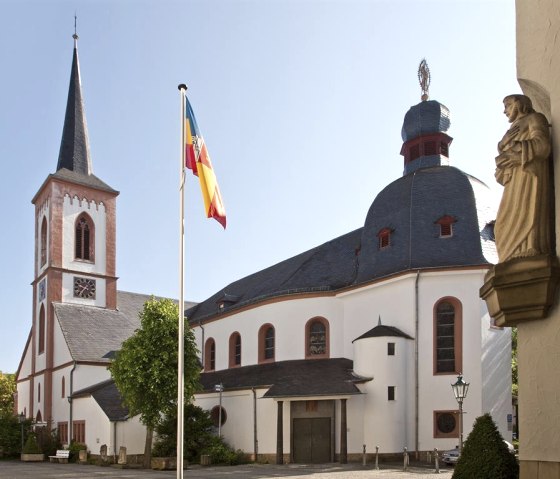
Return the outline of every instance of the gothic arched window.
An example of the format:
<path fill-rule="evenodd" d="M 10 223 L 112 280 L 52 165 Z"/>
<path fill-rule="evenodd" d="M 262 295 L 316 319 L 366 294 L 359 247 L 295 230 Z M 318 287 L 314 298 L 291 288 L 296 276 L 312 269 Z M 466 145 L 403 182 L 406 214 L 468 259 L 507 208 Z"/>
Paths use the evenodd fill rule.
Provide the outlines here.
<path fill-rule="evenodd" d="M 238 332 L 234 332 L 230 337 L 229 344 L 229 367 L 235 367 L 241 365 L 241 337 Z"/>
<path fill-rule="evenodd" d="M 83 214 L 78 217 L 75 228 L 75 258 L 83 260 L 92 261 L 94 260 L 94 227 L 91 219 L 87 214 Z"/>
<path fill-rule="evenodd" d="M 45 347 L 45 335 L 46 331 L 45 316 L 45 310 L 44 305 L 41 305 L 39 314 L 38 327 L 38 353 L 40 354 L 44 353 Z"/>
<path fill-rule="evenodd" d="M 41 267 L 45 265 L 47 261 L 47 220 L 44 216 L 41 224 L 40 237 L 40 265 Z"/>
<path fill-rule="evenodd" d="M 214 371 L 216 364 L 216 347 L 215 342 L 213 338 L 208 338 L 205 344 L 204 367 L 205 371 Z"/>

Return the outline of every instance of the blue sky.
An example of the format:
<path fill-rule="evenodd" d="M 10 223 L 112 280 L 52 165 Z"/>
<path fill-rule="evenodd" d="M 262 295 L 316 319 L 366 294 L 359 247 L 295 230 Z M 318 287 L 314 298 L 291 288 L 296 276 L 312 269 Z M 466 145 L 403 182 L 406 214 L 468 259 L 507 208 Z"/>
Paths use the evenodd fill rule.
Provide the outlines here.
<path fill-rule="evenodd" d="M 3 170 L 0 197 L 4 210 L 4 226 L 0 241 L 0 371 L 15 372 L 30 329 L 33 270 L 34 210 L 30 201 L 48 174 L 55 172 L 65 110 L 73 44 L 74 12 L 78 14 L 79 54 L 94 173 L 120 193 L 117 204 L 117 273 L 121 290 L 178 298 L 178 244 L 179 82 L 189 85 L 188 93 L 217 174 L 228 215 L 227 231 L 205 217 L 197 184 L 190 176 L 186 194 L 186 299 L 201 301 L 233 281 L 362 226 L 370 204 L 383 187 L 402 175 L 401 128 L 404 114 L 421 99 L 416 70 L 421 59 L 426 56 L 432 75 L 430 97 L 443 103 L 451 110 L 451 163 L 496 188 L 493 178 L 495 147 L 507 127 L 501 100 L 505 95 L 520 92 L 515 72 L 515 16 L 513 0 L 358 1 L 354 0 L 211 0 L 207 1 L 133 0 L 94 1 L 0 0 L 0 57 L 2 61 L 0 131 L 0 157 Z"/>

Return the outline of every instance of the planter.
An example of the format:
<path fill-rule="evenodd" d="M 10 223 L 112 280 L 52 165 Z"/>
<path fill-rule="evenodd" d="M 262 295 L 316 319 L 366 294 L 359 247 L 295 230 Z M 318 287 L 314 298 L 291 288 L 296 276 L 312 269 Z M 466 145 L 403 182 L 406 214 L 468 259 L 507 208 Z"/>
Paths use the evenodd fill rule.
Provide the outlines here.
<path fill-rule="evenodd" d="M 80 450 L 79 453 L 79 463 L 82 464 L 87 464 L 87 450 Z"/>
<path fill-rule="evenodd" d="M 210 455 L 201 455 L 200 458 L 200 465 L 204 466 L 208 466 L 211 465 L 211 460 Z"/>
<path fill-rule="evenodd" d="M 151 468 L 155 470 L 176 470 L 177 466 L 177 457 L 152 457 L 151 462 Z M 187 462 L 185 459 L 183 462 L 183 469 L 187 469 Z"/>
<path fill-rule="evenodd" d="M 32 453 L 22 453 L 20 459 L 24 462 L 40 462 L 44 461 L 44 454 Z"/>

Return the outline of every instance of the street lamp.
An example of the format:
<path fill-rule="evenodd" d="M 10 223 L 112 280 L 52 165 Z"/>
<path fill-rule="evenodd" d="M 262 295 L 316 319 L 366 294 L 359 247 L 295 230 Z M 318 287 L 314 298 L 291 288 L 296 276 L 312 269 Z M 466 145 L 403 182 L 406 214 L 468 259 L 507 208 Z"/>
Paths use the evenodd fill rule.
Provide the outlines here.
<path fill-rule="evenodd" d="M 459 406 L 459 430 L 460 436 L 459 449 L 459 453 L 463 452 L 462 451 L 463 445 L 463 402 L 467 395 L 469 384 L 463 381 L 462 375 L 459 375 L 456 382 L 453 384 L 451 386 L 453 390 L 454 394 Z"/>
<path fill-rule="evenodd" d="M 21 451 L 23 454 L 24 442 L 24 429 L 25 415 L 22 411 L 18 416 L 18 420 L 21 425 Z"/>
<path fill-rule="evenodd" d="M 218 428 L 218 436 L 221 437 L 221 433 L 222 415 L 222 395 L 224 388 L 222 383 L 215 385 L 214 389 L 215 389 L 216 392 L 219 392 L 219 409 Z"/>

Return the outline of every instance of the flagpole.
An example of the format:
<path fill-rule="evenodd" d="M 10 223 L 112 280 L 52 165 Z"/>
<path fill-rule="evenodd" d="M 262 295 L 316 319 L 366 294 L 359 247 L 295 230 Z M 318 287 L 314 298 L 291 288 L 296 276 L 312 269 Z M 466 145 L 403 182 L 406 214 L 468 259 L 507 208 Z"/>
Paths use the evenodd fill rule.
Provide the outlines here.
<path fill-rule="evenodd" d="M 179 207 L 180 215 L 180 237 L 179 260 L 180 267 L 179 280 L 179 314 L 178 337 L 178 377 L 177 400 L 177 479 L 183 479 L 183 461 L 184 425 L 184 222 L 184 209 L 185 163 L 185 94 L 188 87 L 184 84 L 179 84 L 178 88 L 180 92 L 181 110 L 181 152 L 180 177 L 179 187 L 180 193 L 180 203 Z"/>

